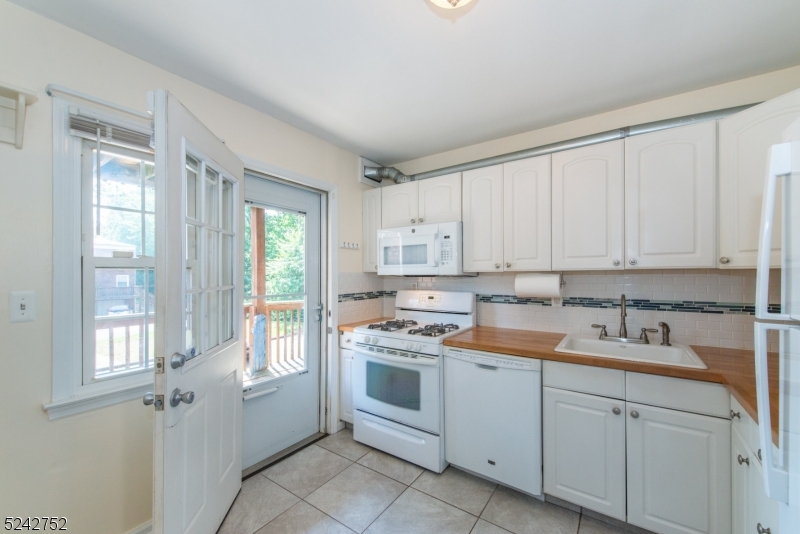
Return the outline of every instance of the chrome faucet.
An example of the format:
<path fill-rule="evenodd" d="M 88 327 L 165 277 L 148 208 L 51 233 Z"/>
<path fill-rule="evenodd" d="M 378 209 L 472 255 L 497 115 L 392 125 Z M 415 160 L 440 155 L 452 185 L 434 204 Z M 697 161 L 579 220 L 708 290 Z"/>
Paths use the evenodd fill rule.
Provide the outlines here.
<path fill-rule="evenodd" d="M 625 294 L 622 294 L 620 299 L 621 315 L 621 322 L 619 332 L 619 338 L 627 338 L 628 336 L 625 318 L 627 317 L 626 308 L 626 298 Z"/>

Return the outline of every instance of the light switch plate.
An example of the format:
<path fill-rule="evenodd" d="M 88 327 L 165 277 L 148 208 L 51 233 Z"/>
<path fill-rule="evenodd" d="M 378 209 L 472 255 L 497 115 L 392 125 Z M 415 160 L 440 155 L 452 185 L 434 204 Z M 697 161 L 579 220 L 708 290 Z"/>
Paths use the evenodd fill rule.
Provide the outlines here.
<path fill-rule="evenodd" d="M 14 323 L 23 322 L 31 322 L 36 320 L 36 295 L 34 291 L 17 291 L 9 293 L 9 310 L 10 322 Z"/>

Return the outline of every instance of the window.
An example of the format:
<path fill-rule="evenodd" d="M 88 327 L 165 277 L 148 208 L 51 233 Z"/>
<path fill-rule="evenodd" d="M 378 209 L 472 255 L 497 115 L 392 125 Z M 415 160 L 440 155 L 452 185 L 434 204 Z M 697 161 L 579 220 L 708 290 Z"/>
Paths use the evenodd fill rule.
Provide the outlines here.
<path fill-rule="evenodd" d="M 70 101 L 54 96 L 53 101 L 54 140 L 53 359 L 53 400 L 44 407 L 53 419 L 140 397 L 152 386 L 155 339 L 155 214 L 156 184 L 153 152 L 150 146 L 150 118 L 147 114 L 91 104 L 81 99 Z"/>

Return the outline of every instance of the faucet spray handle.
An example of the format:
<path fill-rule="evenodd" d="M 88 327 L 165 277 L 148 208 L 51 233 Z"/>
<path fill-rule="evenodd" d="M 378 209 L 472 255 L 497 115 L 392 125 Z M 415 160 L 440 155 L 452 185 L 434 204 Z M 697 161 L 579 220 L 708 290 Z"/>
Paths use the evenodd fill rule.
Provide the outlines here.
<path fill-rule="evenodd" d="M 594 324 L 591 325 L 592 328 L 598 328 L 601 330 L 599 339 L 603 339 L 608 336 L 607 335 L 606 325 Z"/>
<path fill-rule="evenodd" d="M 661 345 L 667 346 L 671 346 L 669 336 L 670 332 L 670 328 L 668 324 L 664 322 L 659 322 L 658 324 L 662 329 L 662 340 Z"/>

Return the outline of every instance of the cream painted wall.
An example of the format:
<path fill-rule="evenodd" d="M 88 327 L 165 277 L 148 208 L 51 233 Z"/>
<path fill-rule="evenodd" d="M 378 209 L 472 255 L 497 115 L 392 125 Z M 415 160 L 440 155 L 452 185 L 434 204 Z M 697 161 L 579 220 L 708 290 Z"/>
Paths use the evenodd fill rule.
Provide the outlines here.
<path fill-rule="evenodd" d="M 521 150 L 626 126 L 763 101 L 800 88 L 800 66 L 789 68 L 644 103 L 577 120 L 465 147 L 395 164 L 398 169 L 408 175 Z"/>
<path fill-rule="evenodd" d="M 139 110 L 145 110 L 145 90 L 166 87 L 238 153 L 339 185 L 340 240 L 361 241 L 361 191 L 367 187 L 356 183 L 357 156 L 277 120 L 178 77 L 42 17 L 0 0 L 0 80 L 37 91 L 40 101 L 28 108 L 23 150 L 0 142 L 0 355 L 0 376 L 4 377 L 0 395 L 0 516 L 66 516 L 70 530 L 84 534 L 122 534 L 148 521 L 151 515 L 152 412 L 135 401 L 49 423 L 41 407 L 51 397 L 52 163 L 51 100 L 43 90 L 48 83 L 55 83 Z M 36 322 L 10 325 L 6 303 L 9 290 L 36 290 L 38 308 Z M 342 251 L 339 264 L 342 271 L 361 271 L 360 251 Z"/>

